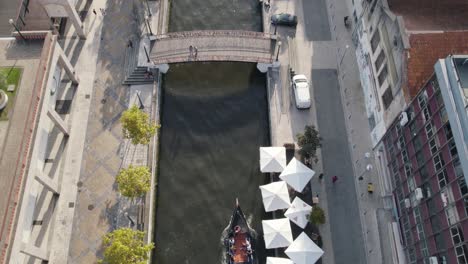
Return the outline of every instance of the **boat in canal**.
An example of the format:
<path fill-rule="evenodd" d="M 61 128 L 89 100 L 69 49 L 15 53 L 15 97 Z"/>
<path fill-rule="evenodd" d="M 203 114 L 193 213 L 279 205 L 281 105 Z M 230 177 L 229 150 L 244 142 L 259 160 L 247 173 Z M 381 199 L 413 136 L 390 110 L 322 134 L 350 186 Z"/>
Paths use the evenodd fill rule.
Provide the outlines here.
<path fill-rule="evenodd" d="M 253 253 L 254 255 L 253 244 L 254 244 L 253 237 L 253 230 L 249 227 L 245 217 L 238 202 L 238 199 L 236 199 L 236 203 L 224 240 L 225 247 L 226 253 L 226 264 L 253 264 L 254 260 Z"/>

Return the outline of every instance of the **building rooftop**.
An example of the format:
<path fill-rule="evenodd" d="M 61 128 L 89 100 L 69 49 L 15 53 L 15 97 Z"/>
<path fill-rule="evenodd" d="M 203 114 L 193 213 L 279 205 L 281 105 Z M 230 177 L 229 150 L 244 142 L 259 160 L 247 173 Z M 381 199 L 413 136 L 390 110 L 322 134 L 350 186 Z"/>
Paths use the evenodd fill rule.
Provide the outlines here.
<path fill-rule="evenodd" d="M 456 71 L 459 78 L 460 84 L 463 90 L 465 98 L 468 98 L 468 57 L 457 57 L 453 59 Z"/>
<path fill-rule="evenodd" d="M 468 54 L 468 31 L 458 31 L 456 32 L 426 33 L 424 34 L 412 34 L 409 36 L 410 48 L 407 52 L 408 59 L 407 66 L 407 85 L 405 93 L 407 101 L 411 100 L 423 86 L 426 81 L 431 77 L 434 72 L 434 65 L 438 59 L 446 57 L 451 54 Z"/>
<path fill-rule="evenodd" d="M 406 29 L 410 31 L 434 31 L 438 30 L 445 31 L 464 30 L 468 29 L 468 1 L 464 0 L 387 0 L 390 9 L 397 15 L 403 16 Z"/>

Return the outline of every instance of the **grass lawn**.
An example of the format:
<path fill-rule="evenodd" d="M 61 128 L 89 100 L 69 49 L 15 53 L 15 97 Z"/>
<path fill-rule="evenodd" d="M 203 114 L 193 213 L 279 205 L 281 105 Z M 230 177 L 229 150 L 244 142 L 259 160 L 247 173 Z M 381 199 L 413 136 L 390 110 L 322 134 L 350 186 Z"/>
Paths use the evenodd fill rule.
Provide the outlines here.
<path fill-rule="evenodd" d="M 8 120 L 8 114 L 11 109 L 13 109 L 16 93 L 18 90 L 22 72 L 22 68 L 0 67 L 0 89 L 4 91 L 8 96 L 8 103 L 6 107 L 2 110 L 0 110 L 0 121 Z M 15 90 L 12 92 L 8 92 L 7 87 L 11 84 L 15 85 Z"/>

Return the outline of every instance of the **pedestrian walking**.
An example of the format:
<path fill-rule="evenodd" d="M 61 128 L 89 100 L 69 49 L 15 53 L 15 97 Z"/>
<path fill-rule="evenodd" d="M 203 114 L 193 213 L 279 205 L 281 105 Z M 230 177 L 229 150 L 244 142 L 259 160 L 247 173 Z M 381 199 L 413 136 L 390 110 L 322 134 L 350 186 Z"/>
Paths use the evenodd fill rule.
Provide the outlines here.
<path fill-rule="evenodd" d="M 91 10 L 93 11 L 94 15 L 97 15 L 97 13 L 95 9 Z"/>
<path fill-rule="evenodd" d="M 322 180 L 324 175 L 323 173 L 320 173 L 319 178 L 318 176 L 319 180 Z"/>
<path fill-rule="evenodd" d="M 338 179 L 338 178 L 336 175 L 332 177 L 332 183 L 335 184 L 335 183 Z"/>
<path fill-rule="evenodd" d="M 133 48 L 133 43 L 131 39 L 128 41 L 127 47 Z"/>
<path fill-rule="evenodd" d="M 195 45 L 194 50 L 194 56 L 196 60 L 198 53 L 198 49 Z"/>
<path fill-rule="evenodd" d="M 193 56 L 194 47 L 191 45 L 189 47 L 189 55 L 190 57 Z"/>
<path fill-rule="evenodd" d="M 101 8 L 100 7 L 100 11 L 103 16 L 106 14 L 105 9 Z"/>

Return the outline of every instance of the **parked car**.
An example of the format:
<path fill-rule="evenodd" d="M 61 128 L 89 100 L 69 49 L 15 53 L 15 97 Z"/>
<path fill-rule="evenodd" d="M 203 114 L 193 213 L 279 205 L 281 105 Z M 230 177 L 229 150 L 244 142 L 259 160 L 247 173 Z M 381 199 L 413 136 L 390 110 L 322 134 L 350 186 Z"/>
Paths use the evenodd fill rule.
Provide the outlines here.
<path fill-rule="evenodd" d="M 307 109 L 311 107 L 311 101 L 309 87 L 307 77 L 304 75 L 294 75 L 292 79 L 293 81 L 293 87 L 296 105 L 297 109 Z"/>
<path fill-rule="evenodd" d="M 297 24 L 297 16 L 285 13 L 281 13 L 279 14 L 275 14 L 271 16 L 271 22 L 275 25 L 279 25 L 296 26 Z"/>

